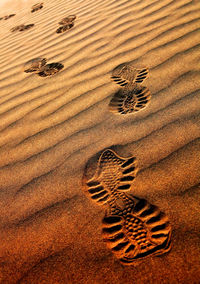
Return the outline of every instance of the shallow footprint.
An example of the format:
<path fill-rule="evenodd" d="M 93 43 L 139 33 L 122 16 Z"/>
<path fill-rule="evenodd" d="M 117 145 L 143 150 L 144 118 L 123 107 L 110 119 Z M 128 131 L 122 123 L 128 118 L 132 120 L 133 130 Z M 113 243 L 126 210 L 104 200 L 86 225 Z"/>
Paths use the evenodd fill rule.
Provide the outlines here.
<path fill-rule="evenodd" d="M 130 265 L 139 260 L 150 256 L 163 254 L 169 251 L 171 247 L 171 228 L 167 216 L 155 206 L 142 199 L 123 193 L 120 198 L 121 202 L 116 200 L 108 210 L 103 220 L 102 236 L 108 247 L 113 253 L 123 264 Z M 118 207 L 118 202 L 122 206 Z"/>
<path fill-rule="evenodd" d="M 124 63 L 122 64 L 121 64 L 115 68 L 114 68 L 112 72 L 111 79 L 116 83 L 123 87 L 124 86 L 125 86 L 128 84 L 138 83 L 142 83 L 148 76 L 149 72 L 147 68 L 139 69 L 133 68 L 130 64 Z"/>
<path fill-rule="evenodd" d="M 72 23 L 69 23 L 60 27 L 56 30 L 56 33 L 62 33 L 71 29 L 74 25 L 73 21 Z"/>
<path fill-rule="evenodd" d="M 69 16 L 62 19 L 59 23 L 59 25 L 65 25 L 71 23 L 76 19 L 76 15 L 69 15 Z"/>
<path fill-rule="evenodd" d="M 29 29 L 34 26 L 34 24 L 30 24 L 26 25 L 22 24 L 21 25 L 11 28 L 10 32 L 11 30 L 11 32 L 20 31 L 24 31 Z"/>
<path fill-rule="evenodd" d="M 96 171 L 94 175 L 91 179 L 87 180 L 86 173 L 84 171 L 83 178 L 83 186 L 84 190 L 89 197 L 98 204 L 101 205 L 107 203 L 111 199 L 113 194 L 115 194 L 129 190 L 132 183 L 137 173 L 137 162 L 135 157 L 124 158 L 120 156 L 110 149 L 106 149 L 99 158 L 97 167 Z"/>
<path fill-rule="evenodd" d="M 27 24 L 29 25 L 25 25 L 18 30 L 20 31 L 24 31 L 29 29 L 33 27 L 35 25 L 33 24 Z"/>
<path fill-rule="evenodd" d="M 44 66 L 45 66 L 47 62 L 46 58 L 37 58 L 30 60 L 24 64 L 24 72 L 29 73 L 33 72 L 34 73 L 38 73 L 43 71 L 44 70 Z"/>
<path fill-rule="evenodd" d="M 4 16 L 3 19 L 6 20 L 7 20 L 16 15 L 17 14 L 9 14 L 11 15 Z"/>
<path fill-rule="evenodd" d="M 24 28 L 24 24 L 23 24 L 16 26 L 10 29 L 11 32 L 19 31 L 19 30 Z"/>
<path fill-rule="evenodd" d="M 111 100 L 109 104 L 109 110 L 114 113 L 117 114 L 128 114 L 139 111 L 140 110 L 146 107 L 150 100 L 151 96 L 149 89 L 145 87 L 138 86 L 134 84 L 129 84 L 124 88 L 117 91 Z"/>
<path fill-rule="evenodd" d="M 64 68 L 64 65 L 60 63 L 49 63 L 51 64 L 46 64 L 41 72 L 38 73 L 39 76 L 44 77 L 51 76 L 57 73 Z"/>
<path fill-rule="evenodd" d="M 32 13 L 39 10 L 43 8 L 43 3 L 38 3 L 34 5 L 30 8 L 32 9 L 31 12 Z"/>

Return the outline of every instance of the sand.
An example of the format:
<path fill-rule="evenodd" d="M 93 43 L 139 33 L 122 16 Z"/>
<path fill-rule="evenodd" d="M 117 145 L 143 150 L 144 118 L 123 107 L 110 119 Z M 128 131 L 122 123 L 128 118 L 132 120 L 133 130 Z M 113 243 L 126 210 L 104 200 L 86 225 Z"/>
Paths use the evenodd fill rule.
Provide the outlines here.
<path fill-rule="evenodd" d="M 198 283 L 200 278 L 200 146 L 200 64 L 199 27 L 200 2 L 193 0 L 144 0 L 121 0 L 117 1 L 109 0 L 94 1 L 90 0 L 45 0 L 42 10 L 31 13 L 31 7 L 38 2 L 18 0 L 13 5 L 5 4 L 1 7 L 0 17 L 15 13 L 15 17 L 0 21 L 0 162 L 0 283 L 135 283 Z M 130 266 L 124 266 L 115 257 L 102 240 L 101 231 L 105 209 L 92 202 L 83 191 L 82 178 L 86 164 L 91 175 L 96 168 L 99 155 L 105 148 L 111 148 L 123 157 L 135 156 L 138 160 L 139 172 L 131 187 L 131 193 L 156 205 L 168 216 L 172 227 L 172 248 L 170 252 L 159 257 L 148 258 Z M 120 87 L 110 79 L 112 71 L 115 67 L 126 62 L 138 68 L 149 68 L 149 77 L 142 83 L 151 93 L 150 103 L 143 110 L 127 115 L 116 114 L 109 111 L 109 103 Z M 36 74 L 23 72 L 25 63 L 37 57 L 47 59 L 48 63 L 60 63 L 65 66 L 61 71 L 51 76 L 41 77 Z M 60 34 L 56 33 L 60 21 L 69 15 L 76 15 L 73 27 Z M 11 28 L 22 24 L 34 26 L 27 30 L 11 32 Z"/>

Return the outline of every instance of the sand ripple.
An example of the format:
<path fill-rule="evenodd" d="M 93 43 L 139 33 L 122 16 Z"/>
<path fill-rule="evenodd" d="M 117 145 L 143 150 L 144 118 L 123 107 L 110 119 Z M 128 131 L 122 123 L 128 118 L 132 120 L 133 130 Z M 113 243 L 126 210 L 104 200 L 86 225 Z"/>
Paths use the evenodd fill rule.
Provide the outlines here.
<path fill-rule="evenodd" d="M 36 2 L 31 0 L 26 2 L 20 1 L 13 7 L 14 11 L 8 10 L 6 6 L 1 10 L 2 16 L 14 12 L 16 16 L 6 21 L 0 21 L 0 122 L 0 221 L 1 225 L 0 246 L 0 257 L 2 264 L 2 277 L 10 283 L 14 283 L 21 278 L 34 266 L 42 260 L 64 249 L 63 253 L 48 259 L 34 269 L 20 283 L 28 283 L 32 277 L 32 283 L 49 283 L 48 276 L 56 283 L 93 283 L 104 283 L 104 278 L 109 283 L 121 283 L 128 279 L 141 279 L 145 282 L 168 278 L 171 283 L 188 281 L 193 284 L 198 273 L 196 252 L 200 227 L 198 215 L 200 172 L 200 96 L 199 64 L 200 56 L 199 34 L 200 22 L 199 18 L 200 6 L 197 0 L 174 0 L 132 1 L 121 0 L 89 1 L 55 1 L 51 0 L 44 2 L 44 7 L 39 11 L 31 13 L 31 7 Z M 81 179 L 84 167 L 88 161 L 92 170 L 97 160 L 97 156 L 106 148 L 112 148 L 124 155 L 137 157 L 140 171 L 132 186 L 134 194 L 145 198 L 162 208 L 170 218 L 174 235 L 172 251 L 167 257 L 154 260 L 137 267 L 135 271 L 127 268 L 127 276 L 123 275 L 122 267 L 112 259 L 101 241 L 99 224 L 101 215 L 96 207 L 91 205 L 84 195 L 81 188 Z M 149 79 L 144 83 L 152 95 L 150 104 L 143 111 L 127 116 L 116 116 L 109 112 L 108 106 L 111 99 L 120 87 L 110 81 L 110 76 L 113 68 L 127 61 L 139 69 L 145 67 L 149 67 Z M 45 78 L 22 72 L 24 64 L 30 60 L 37 57 L 48 58 L 48 62 L 61 62 L 64 66 L 61 72 Z M 72 14 L 77 16 L 73 29 L 58 35 L 56 29 L 60 20 Z M 34 22 L 34 27 L 21 33 L 10 33 L 11 27 Z M 88 275 L 85 268 L 86 261 L 92 268 Z M 165 267 L 167 261 L 171 274 L 167 274 Z M 98 270 L 102 273 L 96 273 L 98 260 Z M 13 276 L 15 270 L 19 271 Z M 76 274 L 78 268 L 80 273 Z"/>

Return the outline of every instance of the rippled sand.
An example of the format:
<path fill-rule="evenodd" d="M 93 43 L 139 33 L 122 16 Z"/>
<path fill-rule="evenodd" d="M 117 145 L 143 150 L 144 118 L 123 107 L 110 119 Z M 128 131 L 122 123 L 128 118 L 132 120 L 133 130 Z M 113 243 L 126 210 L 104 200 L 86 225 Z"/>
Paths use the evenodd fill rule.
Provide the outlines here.
<path fill-rule="evenodd" d="M 12 5 L 4 5 L 1 10 L 0 17 L 16 13 L 12 18 L 0 21 L 0 204 L 0 278 L 2 283 L 106 283 L 198 283 L 200 276 L 199 262 L 200 248 L 200 81 L 200 49 L 199 40 L 200 18 L 200 1 L 190 0 L 131 0 L 83 0 L 46 0 L 42 9 L 31 14 L 31 8 L 37 1 L 18 1 Z M 122 266 L 105 245 L 101 236 L 101 223 L 105 212 L 89 200 L 82 189 L 82 176 L 87 163 L 91 173 L 95 170 L 99 154 L 106 148 L 111 148 L 124 157 L 134 156 L 138 159 L 139 172 L 131 187 L 132 193 L 158 206 L 169 218 L 172 228 L 172 250 L 165 255 L 146 259 L 133 266 Z M 110 80 L 113 68 L 127 61 L 137 68 L 149 68 L 149 77 L 144 84 L 151 93 L 150 103 L 141 111 L 127 115 L 117 115 L 109 111 L 109 103 L 120 87 Z M 64 68 L 53 76 L 41 77 L 36 74 L 23 72 L 25 63 L 34 58 L 47 58 L 48 63 L 57 62 L 63 64 Z M 65 32 L 57 34 L 58 22 L 69 15 L 76 15 L 74 26 Z M 31 28 L 22 32 L 10 32 L 12 28 L 22 24 L 35 24 Z"/>

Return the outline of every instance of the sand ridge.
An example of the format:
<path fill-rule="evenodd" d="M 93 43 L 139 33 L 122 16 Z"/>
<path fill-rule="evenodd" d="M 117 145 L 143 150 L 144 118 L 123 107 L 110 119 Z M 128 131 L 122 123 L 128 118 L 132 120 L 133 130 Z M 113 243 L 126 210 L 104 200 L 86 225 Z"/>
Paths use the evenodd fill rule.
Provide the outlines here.
<path fill-rule="evenodd" d="M 175 283 L 193 283 L 199 274 L 198 263 L 198 250 L 200 225 L 198 213 L 200 173 L 200 127 L 199 34 L 200 22 L 199 18 L 200 6 L 198 1 L 186 0 L 120 1 L 76 1 L 45 1 L 42 9 L 31 14 L 31 8 L 36 1 L 18 1 L 12 6 L 3 6 L 0 17 L 16 13 L 11 19 L 0 21 L 0 122 L 0 214 L 1 218 L 0 255 L 3 281 L 14 283 L 23 277 L 22 283 L 55 283 L 92 283 L 119 283 L 142 280 L 167 283 L 167 279 Z M 94 156 L 90 163 L 91 169 L 95 167 L 99 155 L 105 148 L 111 148 L 124 157 L 133 155 L 137 158 L 140 171 L 131 188 L 134 194 L 146 199 L 160 208 L 168 215 L 172 228 L 172 251 L 165 256 L 144 262 L 134 269 L 129 268 L 125 270 L 112 256 L 101 239 L 100 232 L 103 215 L 98 207 L 91 204 L 82 191 L 81 182 L 83 171 L 89 160 Z M 112 82 L 110 78 L 113 69 L 126 61 L 138 69 L 148 67 L 150 76 L 144 83 L 152 95 L 150 104 L 144 109 L 136 113 L 122 116 L 117 116 L 109 111 L 109 102 L 120 87 Z M 49 77 L 41 77 L 23 72 L 23 67 L 26 62 L 38 57 L 47 58 L 49 62 L 61 62 L 65 67 L 58 73 Z M 73 28 L 61 34 L 57 34 L 58 22 L 69 15 L 76 15 Z M 9 30 L 17 25 L 33 23 L 34 27 L 21 33 L 13 33 Z M 91 266 L 91 272 L 85 269 L 86 261 Z M 166 269 L 166 265 L 170 267 L 171 275 Z"/>

